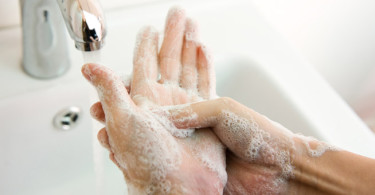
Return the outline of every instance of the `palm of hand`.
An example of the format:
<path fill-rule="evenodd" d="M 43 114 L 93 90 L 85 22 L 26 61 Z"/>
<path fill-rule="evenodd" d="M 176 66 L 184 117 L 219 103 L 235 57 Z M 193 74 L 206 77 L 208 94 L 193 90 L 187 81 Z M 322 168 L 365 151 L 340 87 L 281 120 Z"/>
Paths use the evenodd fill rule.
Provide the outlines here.
<path fill-rule="evenodd" d="M 102 67 L 87 67 L 83 69 L 84 75 L 97 87 L 102 103 L 94 105 L 92 110 L 96 110 L 96 115 L 102 106 L 104 111 L 101 117 L 96 116 L 97 119 L 106 122 L 106 128 L 100 131 L 98 135 L 99 139 L 111 152 L 111 158 L 123 172 L 130 186 L 150 192 L 159 192 L 163 193 L 170 192 L 180 193 L 189 190 L 194 193 L 221 193 L 226 181 L 224 148 L 216 136 L 209 130 L 202 130 L 185 139 L 180 139 L 173 137 L 165 126 L 158 121 L 158 116 L 141 108 L 151 102 L 153 107 L 188 103 L 199 100 L 212 98 L 214 81 L 212 77 L 210 63 L 208 57 L 202 49 L 192 40 L 183 39 L 185 33 L 194 33 L 192 21 L 185 21 L 184 13 L 180 10 L 170 12 L 167 22 L 166 34 L 162 48 L 159 55 L 160 63 L 161 80 L 157 82 L 157 66 L 158 62 L 157 47 L 157 34 L 150 28 L 144 29 L 140 34 L 135 52 L 133 76 L 131 88 L 131 99 L 121 85 L 120 79 Z M 178 78 L 181 71 L 184 77 Z M 180 72 L 180 63 L 184 64 Z"/>
<path fill-rule="evenodd" d="M 139 106 L 147 105 L 151 103 L 151 107 L 175 105 L 184 104 L 213 98 L 215 81 L 210 59 L 206 52 L 193 40 L 186 40 L 186 33 L 197 37 L 195 24 L 188 20 L 185 25 L 185 19 L 179 12 L 171 13 L 167 22 L 166 33 L 165 39 L 159 55 L 157 52 L 157 43 L 158 37 L 157 33 L 150 28 L 144 29 L 139 35 L 134 58 L 134 65 L 133 78 L 131 88 L 131 96 L 134 102 Z M 208 177 L 212 178 L 210 182 L 217 186 L 219 193 L 226 181 L 224 148 L 214 133 L 208 129 L 193 133 L 192 137 L 181 139 L 176 139 L 176 142 L 180 147 L 184 154 L 182 162 L 190 162 L 190 167 L 196 170 L 201 170 L 202 177 Z M 159 56 L 161 69 L 161 80 L 157 81 L 158 57 Z M 173 24 L 174 28 L 169 27 Z M 179 73 L 182 73 L 179 79 Z"/>

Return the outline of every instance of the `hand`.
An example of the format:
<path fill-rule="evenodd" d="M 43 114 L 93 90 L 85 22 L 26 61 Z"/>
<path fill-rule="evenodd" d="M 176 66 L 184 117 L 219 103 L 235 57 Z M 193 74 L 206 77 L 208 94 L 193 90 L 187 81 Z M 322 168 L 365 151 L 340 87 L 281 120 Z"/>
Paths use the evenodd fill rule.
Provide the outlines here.
<path fill-rule="evenodd" d="M 214 71 L 210 56 L 204 46 L 198 42 L 198 29 L 197 25 L 192 19 L 186 18 L 183 10 L 174 8 L 170 10 L 167 18 L 165 30 L 164 40 L 158 55 L 158 33 L 151 27 L 147 27 L 141 30 L 138 35 L 135 50 L 133 64 L 133 77 L 131 87 L 131 98 L 138 104 L 152 103 L 159 106 L 175 105 L 211 99 L 216 97 L 216 84 Z M 160 80 L 158 80 L 158 64 L 160 64 Z"/>
<path fill-rule="evenodd" d="M 375 176 L 375 172 L 367 168 L 375 166 L 375 160 L 340 149 L 310 137 L 294 134 L 279 124 L 229 98 L 220 98 L 213 100 L 195 103 L 184 107 L 170 107 L 169 112 L 169 117 L 178 128 L 194 128 L 211 127 L 220 140 L 227 146 L 230 152 L 227 156 L 227 165 L 228 181 L 224 189 L 224 194 L 348 194 L 372 194 L 375 190 L 373 183 Z"/>
<path fill-rule="evenodd" d="M 295 136 L 288 130 L 264 116 L 248 108 L 229 98 L 220 98 L 218 99 L 195 103 L 183 108 L 170 108 L 170 118 L 178 128 L 205 128 L 210 127 L 224 144 L 230 151 L 226 157 L 227 165 L 228 181 L 224 190 L 225 194 L 276 194 L 285 193 L 288 189 L 287 183 L 293 174 L 293 163 L 295 154 L 300 153 L 305 150 L 304 144 L 298 141 L 301 137 Z M 317 150 L 310 149 L 309 152 L 319 152 L 323 145 L 318 144 L 312 140 L 308 143 Z"/>
<path fill-rule="evenodd" d="M 163 183 L 168 183 L 176 188 L 180 185 L 189 185 L 185 189 L 201 193 L 221 193 L 226 180 L 224 149 L 217 137 L 208 129 L 193 133 L 192 129 L 184 131 L 192 136 L 184 139 L 176 139 L 170 134 L 182 132 L 180 130 L 172 131 L 160 124 L 160 116 L 153 114 L 160 111 L 160 105 L 172 105 L 192 102 L 215 97 L 215 81 L 212 64 L 207 53 L 197 41 L 198 34 L 196 25 L 191 19 L 185 19 L 184 11 L 176 9 L 170 11 L 167 21 L 164 40 L 159 56 L 158 53 L 158 33 L 149 27 L 144 29 L 139 33 L 135 52 L 132 84 L 130 91 L 130 99 L 125 89 L 116 75 L 106 68 L 95 65 L 88 65 L 83 67 L 83 73 L 96 87 L 100 95 L 101 103 L 94 104 L 91 110 L 95 119 L 106 123 L 106 128 L 99 132 L 98 137 L 102 144 L 111 151 L 111 158 L 123 171 L 129 186 L 134 186 L 139 189 L 153 189 L 157 192 L 166 193 L 161 186 L 155 187 L 159 180 Z M 144 150 L 152 150 L 147 145 L 152 143 L 155 153 L 163 154 L 157 159 L 152 160 L 155 156 L 150 157 Z M 165 176 L 154 177 L 153 172 L 162 172 L 159 170 L 166 170 Z M 157 81 L 158 69 L 158 56 L 160 60 L 161 81 Z M 155 164 L 145 164 L 138 166 L 145 160 L 155 162 Z M 171 165 L 166 162 L 173 163 L 175 168 L 167 170 Z M 117 93 L 118 98 L 111 98 L 112 93 Z M 141 108 L 154 109 L 153 113 Z M 95 80 L 101 80 L 94 82 L 91 75 L 95 75 Z M 112 88 L 112 92 L 108 93 L 109 88 Z M 143 125 L 148 122 L 153 125 Z M 119 104 L 126 105 L 118 108 Z M 144 135 L 138 139 L 137 135 Z M 169 148 L 176 148 L 170 152 Z"/>

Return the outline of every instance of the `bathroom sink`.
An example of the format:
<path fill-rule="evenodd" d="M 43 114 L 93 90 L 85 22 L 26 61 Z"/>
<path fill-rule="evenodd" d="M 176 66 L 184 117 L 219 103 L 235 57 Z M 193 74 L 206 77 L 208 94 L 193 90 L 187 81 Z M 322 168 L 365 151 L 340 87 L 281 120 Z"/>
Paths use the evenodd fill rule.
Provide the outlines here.
<path fill-rule="evenodd" d="M 274 78 L 270 74 L 260 63 L 255 61 L 248 57 L 232 57 L 221 60 L 216 64 L 217 86 L 217 92 L 219 96 L 230 97 L 236 100 L 271 119 L 280 123 L 284 126 L 293 131 L 308 136 L 312 136 L 321 140 L 325 140 L 323 135 L 320 134 L 319 131 L 314 131 L 314 127 L 309 122 L 305 115 L 299 111 L 296 105 L 291 101 L 287 92 L 281 88 L 281 84 Z"/>
<path fill-rule="evenodd" d="M 93 169 L 93 155 L 91 151 L 92 145 L 92 127 L 88 112 L 88 96 L 87 87 L 81 84 L 73 83 L 71 84 L 45 89 L 3 99 L 0 102 L 1 133 L 0 140 L 0 152 L 2 156 L 0 163 L 1 176 L 0 177 L 0 194 L 40 194 L 44 191 L 48 194 L 55 194 L 53 189 L 66 188 L 65 192 L 70 193 L 75 191 L 85 193 L 92 192 L 90 188 L 84 189 L 80 186 L 95 179 Z M 82 111 L 76 118 L 77 125 L 68 130 L 58 129 L 54 126 L 53 120 L 55 115 L 67 108 L 73 106 L 80 108 Z"/>
<path fill-rule="evenodd" d="M 0 194 L 117 194 L 123 194 L 127 191 L 121 172 L 108 160 L 108 152 L 101 148 L 96 140 L 96 132 L 103 126 L 92 121 L 89 115 L 89 107 L 97 98 L 92 91 L 92 87 L 81 77 L 80 68 L 83 63 L 81 53 L 74 49 L 73 43 L 70 39 L 71 46 L 70 51 L 72 65 L 69 71 L 61 77 L 49 80 L 37 80 L 26 75 L 21 68 L 21 31 L 19 27 L 0 30 L 0 130 L 0 173 Z M 182 0 L 177 3 L 186 9 L 188 14 L 199 21 L 201 29 L 201 39 L 214 52 L 217 77 L 217 91 L 220 96 L 228 96 L 282 124 L 293 131 L 313 136 L 357 153 L 375 158 L 375 137 L 363 123 L 312 67 L 297 55 L 278 33 L 272 29 L 249 1 L 211 0 Z M 112 9 L 107 11 L 108 34 L 101 58 L 102 64 L 116 71 L 131 73 L 133 48 L 138 30 L 145 25 L 152 25 L 162 32 L 166 14 L 169 8 L 174 5 L 175 1 L 161 1 L 161 2 L 126 8 Z M 69 130 L 62 130 L 55 127 L 53 121 L 57 113 L 72 106 L 80 108 L 82 112 L 77 120 L 77 124 Z M 69 120 L 74 115 L 67 115 Z"/>
<path fill-rule="evenodd" d="M 260 113 L 281 124 L 293 132 L 314 137 L 350 151 L 374 158 L 375 136 L 358 117 L 353 111 L 328 85 L 314 70 L 306 67 L 308 71 L 296 70 L 294 72 L 283 72 L 274 67 L 255 60 L 247 56 L 232 56 L 218 59 L 216 64 L 217 86 L 218 95 L 230 97 L 255 110 Z"/>

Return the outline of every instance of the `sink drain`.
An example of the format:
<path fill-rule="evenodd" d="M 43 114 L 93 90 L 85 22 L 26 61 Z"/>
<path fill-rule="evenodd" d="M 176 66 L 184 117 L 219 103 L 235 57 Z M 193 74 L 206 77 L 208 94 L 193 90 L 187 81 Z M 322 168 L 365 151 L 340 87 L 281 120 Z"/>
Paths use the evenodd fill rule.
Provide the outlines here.
<path fill-rule="evenodd" d="M 62 110 L 56 114 L 53 121 L 55 128 L 56 128 L 60 130 L 70 130 L 74 128 L 79 122 L 82 114 L 80 108 L 75 106 L 71 106 L 73 107 L 69 107 Z"/>

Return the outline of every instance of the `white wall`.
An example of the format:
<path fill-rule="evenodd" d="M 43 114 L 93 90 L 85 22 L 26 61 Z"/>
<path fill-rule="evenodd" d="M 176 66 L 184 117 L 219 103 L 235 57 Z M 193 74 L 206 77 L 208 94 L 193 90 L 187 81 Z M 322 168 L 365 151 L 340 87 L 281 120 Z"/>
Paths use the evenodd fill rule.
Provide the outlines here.
<path fill-rule="evenodd" d="M 375 0 L 266 0 L 253 0 L 260 10 L 268 20 L 287 40 L 291 44 L 315 67 L 334 88 L 357 112 L 364 121 L 375 131 L 375 18 Z"/>
<path fill-rule="evenodd" d="M 363 93 L 364 87 L 369 82 L 370 78 L 375 76 L 375 1 L 371 0 L 268 0 L 254 0 L 254 2 L 272 25 L 309 61 L 315 66 L 332 85 L 351 105 L 356 104 L 360 93 Z"/>
<path fill-rule="evenodd" d="M 19 7 L 19 1 L 17 0 L 0 0 L 0 28 L 6 27 L 7 26 L 11 26 L 15 25 L 19 23 L 20 16 Z"/>

